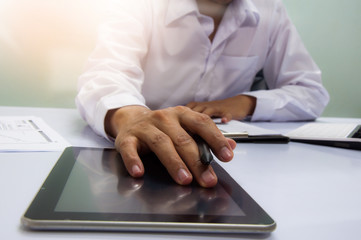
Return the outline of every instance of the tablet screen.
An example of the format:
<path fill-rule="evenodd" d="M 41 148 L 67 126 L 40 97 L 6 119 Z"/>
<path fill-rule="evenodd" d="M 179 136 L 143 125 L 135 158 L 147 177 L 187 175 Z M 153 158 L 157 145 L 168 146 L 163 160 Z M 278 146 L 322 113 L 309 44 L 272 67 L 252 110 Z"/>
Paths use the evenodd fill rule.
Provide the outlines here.
<path fill-rule="evenodd" d="M 83 230 L 168 231 L 215 232 L 269 232 L 274 230 L 276 225 L 274 221 L 214 160 L 212 165 L 218 177 L 218 184 L 212 188 L 202 188 L 195 182 L 187 186 L 181 186 L 175 183 L 155 155 L 142 156 L 146 174 L 141 178 L 133 178 L 127 172 L 119 153 L 112 149 L 69 147 L 63 153 L 40 189 L 38 193 L 22 218 L 22 222 L 25 227 L 36 230 Z"/>
<path fill-rule="evenodd" d="M 163 167 L 159 163 L 156 159 L 152 159 L 148 158 L 146 169 L 147 173 L 144 178 L 139 179 L 135 179 L 129 176 L 120 158 L 119 154 L 112 150 L 105 150 L 83 149 L 78 152 L 75 163 L 70 174 L 54 211 L 65 212 L 86 212 L 109 213 L 125 213 L 148 214 L 193 215 L 203 216 L 216 215 L 241 216 L 245 215 L 242 210 L 234 201 L 221 185 L 208 189 L 191 186 L 180 186 L 174 183 Z"/>

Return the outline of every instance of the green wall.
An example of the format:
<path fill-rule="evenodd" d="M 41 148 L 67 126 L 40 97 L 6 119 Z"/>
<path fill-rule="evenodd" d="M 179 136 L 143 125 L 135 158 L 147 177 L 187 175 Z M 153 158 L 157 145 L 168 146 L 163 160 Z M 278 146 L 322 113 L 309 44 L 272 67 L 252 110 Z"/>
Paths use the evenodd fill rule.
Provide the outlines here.
<path fill-rule="evenodd" d="M 361 18 L 361 0 L 347 0 L 343 1 L 331 0 L 283 0 L 290 16 L 297 28 L 307 48 L 323 72 L 323 82 L 330 94 L 331 100 L 324 113 L 323 116 L 346 117 L 361 117 L 361 26 L 360 22 Z"/>
<path fill-rule="evenodd" d="M 81 73 L 85 60 L 94 46 L 96 35 L 96 27 L 102 17 L 102 11 L 106 1 L 94 0 L 0 0 L 0 105 L 15 106 L 64 107 L 74 107 L 77 77 Z M 338 1 L 334 0 L 284 0 L 284 3 L 306 46 L 323 72 L 323 81 L 331 96 L 331 100 L 323 115 L 337 117 L 361 117 L 361 99 L 359 94 L 361 87 L 361 26 L 360 22 L 361 0 Z"/>

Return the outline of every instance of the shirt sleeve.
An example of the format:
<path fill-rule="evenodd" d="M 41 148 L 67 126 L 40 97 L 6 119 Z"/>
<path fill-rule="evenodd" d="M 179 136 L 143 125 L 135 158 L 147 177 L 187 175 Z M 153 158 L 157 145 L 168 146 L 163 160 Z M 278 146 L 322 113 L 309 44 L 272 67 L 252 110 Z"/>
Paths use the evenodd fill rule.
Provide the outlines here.
<path fill-rule="evenodd" d="M 83 74 L 79 77 L 78 84 L 78 93 L 76 99 L 76 104 L 81 115 L 96 133 L 109 139 L 104 128 L 104 120 L 106 115 L 109 110 L 129 105 L 138 105 L 145 106 L 145 100 L 141 93 L 141 88 L 144 78 L 144 73 L 142 69 L 142 60 L 146 54 L 147 50 L 147 41 L 149 34 L 147 26 L 151 21 L 149 21 L 149 9 L 147 9 L 147 1 L 139 0 L 137 1 L 111 1 L 110 3 L 106 21 L 99 28 L 99 38 L 95 49 L 88 59 Z"/>
<path fill-rule="evenodd" d="M 251 121 L 274 121 L 311 120 L 320 116 L 329 100 L 329 96 L 327 90 L 323 87 L 321 77 L 321 71 L 315 63 L 303 44 L 297 31 L 291 22 L 281 1 L 277 1 L 278 3 L 275 8 L 271 22 L 269 35 L 270 37 L 269 41 L 270 43 L 267 56 L 263 69 L 265 79 L 270 90 L 264 90 L 244 93 L 247 95 L 253 96 L 257 98 L 257 103 Z"/>

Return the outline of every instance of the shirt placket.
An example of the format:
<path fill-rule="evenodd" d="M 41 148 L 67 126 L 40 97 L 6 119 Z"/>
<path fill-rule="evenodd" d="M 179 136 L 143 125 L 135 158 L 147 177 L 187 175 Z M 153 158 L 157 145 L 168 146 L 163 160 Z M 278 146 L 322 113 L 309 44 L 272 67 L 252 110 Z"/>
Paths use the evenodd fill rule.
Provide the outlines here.
<path fill-rule="evenodd" d="M 209 40 L 204 48 L 204 64 L 203 71 L 200 75 L 200 78 L 198 82 L 198 87 L 195 96 L 194 100 L 199 102 L 208 100 L 212 90 L 211 87 L 211 83 L 214 77 L 213 70 L 219 57 L 221 53 L 223 48 L 221 45 L 215 48 L 213 44 Z M 213 32 L 214 28 L 213 19 L 209 18 L 211 17 L 202 16 L 201 20 L 201 24 L 207 37 Z"/>
<path fill-rule="evenodd" d="M 237 29 L 237 25 L 233 21 L 232 19 L 232 23 L 225 28 L 221 25 L 212 43 L 209 42 L 205 51 L 204 71 L 202 73 L 199 82 L 197 91 L 195 97 L 195 101 L 208 101 L 212 93 L 212 82 L 217 80 L 213 72 L 218 60 L 222 53 L 226 45 L 226 39 Z M 209 33 L 213 32 L 214 26 L 212 23 L 212 29 L 206 29 L 207 25 L 203 24 L 202 25 L 204 28 L 206 33 L 209 37 Z M 212 22 L 213 24 L 213 19 L 209 18 Z M 222 88 L 222 85 L 217 86 Z"/>

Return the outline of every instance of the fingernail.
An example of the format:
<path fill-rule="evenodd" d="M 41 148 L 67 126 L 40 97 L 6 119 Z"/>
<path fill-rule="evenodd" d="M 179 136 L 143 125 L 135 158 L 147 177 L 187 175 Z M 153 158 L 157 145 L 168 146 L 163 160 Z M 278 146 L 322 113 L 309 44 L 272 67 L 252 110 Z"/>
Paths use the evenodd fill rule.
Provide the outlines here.
<path fill-rule="evenodd" d="M 221 157 L 223 160 L 228 161 L 232 159 L 233 155 L 231 151 L 226 147 L 223 147 L 221 150 Z"/>
<path fill-rule="evenodd" d="M 178 176 L 179 180 L 181 183 L 185 183 L 187 180 L 188 182 L 189 176 L 188 172 L 184 169 L 180 169 L 178 172 Z"/>
<path fill-rule="evenodd" d="M 205 170 L 207 171 L 203 172 L 201 176 L 204 182 L 207 183 L 211 183 L 216 179 L 215 177 L 210 170 Z"/>
<path fill-rule="evenodd" d="M 132 175 L 135 176 L 139 176 L 137 175 L 141 174 L 141 170 L 139 166 L 137 165 L 133 165 L 132 170 Z"/>

